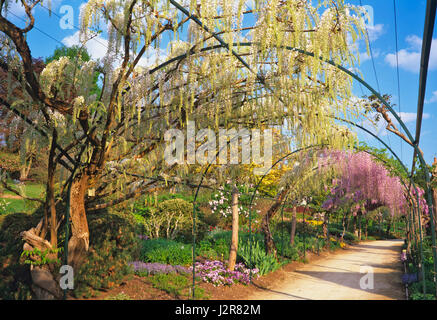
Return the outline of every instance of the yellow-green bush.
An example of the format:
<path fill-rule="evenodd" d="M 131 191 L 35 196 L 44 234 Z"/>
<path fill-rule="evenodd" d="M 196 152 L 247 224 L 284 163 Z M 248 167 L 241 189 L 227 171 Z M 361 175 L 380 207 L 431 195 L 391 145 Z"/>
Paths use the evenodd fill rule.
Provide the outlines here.
<path fill-rule="evenodd" d="M 157 238 L 164 237 L 170 239 L 174 239 L 182 229 L 190 229 L 193 209 L 193 205 L 185 200 L 179 198 L 162 201 L 156 206 L 142 206 L 137 204 L 134 209 L 134 213 L 137 220 L 143 227 L 145 234 L 151 238 Z"/>

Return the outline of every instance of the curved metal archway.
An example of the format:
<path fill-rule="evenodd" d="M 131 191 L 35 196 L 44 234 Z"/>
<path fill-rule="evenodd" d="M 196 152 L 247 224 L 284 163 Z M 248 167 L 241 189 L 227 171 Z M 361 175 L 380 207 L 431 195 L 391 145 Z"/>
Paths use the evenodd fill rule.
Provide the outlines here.
<path fill-rule="evenodd" d="M 401 165 L 406 174 L 410 177 L 410 182 L 416 192 L 417 202 L 416 200 L 417 210 L 417 214 L 420 215 L 420 209 L 419 198 L 416 185 L 411 177 L 407 168 L 403 163 L 396 153 L 393 151 L 391 147 L 386 144 L 383 140 L 367 129 L 349 120 L 346 120 L 341 118 L 335 117 L 335 119 L 349 124 L 357 127 L 358 128 L 371 135 L 380 142 L 394 155 L 396 159 Z M 254 191 L 253 191 L 249 206 L 249 229 L 251 234 L 251 215 L 253 202 L 257 189 L 258 191 L 259 186 L 264 178 L 270 171 L 273 168 L 279 163 L 283 161 L 287 158 L 296 153 L 296 151 L 303 151 L 301 148 L 282 157 L 273 164 L 270 169 L 266 171 L 256 186 Z M 422 262 L 421 270 L 423 279 L 422 284 L 424 292 L 426 293 L 425 272 L 424 267 Z M 421 260 L 423 261 L 424 257 L 423 253 L 422 238 L 421 232 L 419 232 L 420 238 L 420 250 Z M 422 229 L 420 216 L 418 216 L 419 228 Z M 413 216 L 413 225 L 415 225 L 414 218 L 414 213 Z M 312 146 L 307 148 L 313 148 L 318 146 Z M 250 253 L 252 247 L 250 243 Z M 249 238 L 251 242 L 251 235 Z"/>
<path fill-rule="evenodd" d="M 363 85 L 378 98 L 379 101 L 384 105 L 400 124 L 410 140 L 411 141 L 415 141 L 405 124 L 398 115 L 382 96 L 365 81 L 355 74 L 342 66 L 337 64 L 331 60 L 321 57 L 317 57 L 312 53 L 301 49 L 288 46 L 280 46 L 279 48 L 295 51 L 320 60 L 332 65 L 352 77 Z M 207 32 L 211 34 L 221 45 L 207 48 L 202 48 L 201 51 L 205 51 L 220 48 L 225 48 L 231 52 L 249 71 L 254 72 L 247 63 L 242 59 L 240 55 L 233 50 L 220 36 L 213 32 L 197 18 L 189 13 L 187 10 L 174 0 L 170 0 L 170 3 L 190 19 L 203 28 Z M 425 172 L 425 176 L 427 185 L 426 188 L 427 198 L 426 200 L 431 213 L 433 209 L 433 205 L 430 184 L 430 174 L 425 161 L 416 143 L 414 142 L 412 146 L 417 154 Z M 432 239 L 433 245 L 434 273 L 437 273 L 437 251 L 434 226 L 435 224 L 433 215 L 430 213 Z M 252 46 L 256 44 L 252 42 L 242 42 L 234 44 L 237 46 Z M 258 74 L 257 77 L 266 87 L 268 87 L 262 78 Z M 174 61 L 178 60 L 178 56 L 163 64 L 168 64 Z M 179 60 L 188 55 L 185 53 Z M 195 228 L 195 224 L 193 222 L 193 228 Z M 197 195 L 199 189 L 197 189 L 196 194 Z"/>

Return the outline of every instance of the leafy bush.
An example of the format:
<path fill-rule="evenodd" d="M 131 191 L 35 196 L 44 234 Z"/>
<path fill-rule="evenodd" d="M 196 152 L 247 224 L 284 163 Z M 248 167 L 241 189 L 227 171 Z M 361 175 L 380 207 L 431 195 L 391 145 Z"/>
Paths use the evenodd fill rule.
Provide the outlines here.
<path fill-rule="evenodd" d="M 193 210 L 193 205 L 185 200 L 176 198 L 163 201 L 155 205 L 145 205 L 137 202 L 134 206 L 134 215 L 138 223 L 144 227 L 144 232 L 151 238 L 156 238 L 165 237 L 169 239 L 174 239 L 180 231 L 181 229 L 186 228 L 191 225 L 191 218 Z"/>
<path fill-rule="evenodd" d="M 250 268 L 255 268 L 259 270 L 259 275 L 264 275 L 270 272 L 274 271 L 280 267 L 280 264 L 272 254 L 266 254 L 264 247 L 259 241 L 252 242 L 252 249 L 250 249 L 250 245 L 248 241 L 240 241 L 238 247 L 238 257 Z M 252 258 L 251 255 L 251 250 L 252 252 Z"/>
<path fill-rule="evenodd" d="M 289 259 L 293 261 L 297 261 L 300 257 L 300 253 L 298 247 L 294 245 L 290 245 L 290 243 L 285 241 L 283 246 L 282 242 L 278 242 L 280 243 L 277 243 L 278 254 L 280 254 L 284 257 Z"/>
<path fill-rule="evenodd" d="M 8 212 L 7 210 L 8 206 L 10 203 L 4 199 L 0 198 L 0 215 L 6 214 Z M 0 195 L 2 190 L 0 188 Z"/>
<path fill-rule="evenodd" d="M 227 260 L 229 257 L 230 246 L 232 234 L 232 231 L 225 231 L 218 228 L 207 233 L 204 239 L 200 241 L 196 248 L 196 254 L 204 257 L 210 260 Z M 246 232 L 239 232 L 239 237 L 240 241 L 247 242 L 249 239 L 250 234 Z M 252 241 L 262 241 L 264 237 L 260 234 L 256 233 L 252 235 Z"/>
<path fill-rule="evenodd" d="M 146 262 L 153 262 L 174 265 L 189 265 L 192 261 L 192 249 L 191 245 L 189 245 L 171 240 L 165 239 L 153 239 L 149 240 L 142 241 L 140 257 L 140 260 Z"/>
<path fill-rule="evenodd" d="M 32 296 L 32 292 L 30 287 L 31 281 L 29 266 L 24 264 L 24 258 L 21 258 L 24 243 L 21 238 L 20 233 L 35 226 L 42 217 L 42 210 L 39 210 L 33 214 L 19 213 L 13 213 L 0 216 L 0 299 L 9 300 L 29 300 Z"/>
<path fill-rule="evenodd" d="M 191 278 L 184 275 L 173 273 L 166 274 L 160 273 L 150 277 L 150 281 L 155 288 L 162 290 L 178 298 L 184 297 L 186 298 L 190 298 L 192 293 L 191 288 L 192 282 Z M 208 299 L 203 288 L 196 288 L 195 293 L 195 299 Z"/>
<path fill-rule="evenodd" d="M 98 290 L 110 288 L 121 282 L 126 275 L 130 274 L 132 270 L 127 261 L 133 261 L 138 255 L 138 250 L 139 240 L 135 233 L 135 223 L 131 215 L 114 212 L 108 212 L 88 217 L 88 221 L 90 233 L 90 250 L 87 258 L 75 276 L 75 286 L 74 295 L 77 297 L 90 297 L 95 295 Z"/>
<path fill-rule="evenodd" d="M 358 239 L 353 233 L 346 231 L 344 235 L 343 239 L 347 241 L 358 241 Z M 337 237 L 341 237 L 343 230 L 333 227 L 329 227 L 329 234 L 334 235 Z"/>

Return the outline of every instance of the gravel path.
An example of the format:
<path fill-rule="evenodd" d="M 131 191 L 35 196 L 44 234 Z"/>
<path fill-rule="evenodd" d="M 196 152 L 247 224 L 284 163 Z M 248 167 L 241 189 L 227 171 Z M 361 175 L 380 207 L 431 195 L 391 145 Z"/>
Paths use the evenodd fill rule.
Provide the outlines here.
<path fill-rule="evenodd" d="M 292 272 L 287 272 L 285 280 L 282 284 L 271 289 L 265 289 L 247 298 L 257 300 L 393 300 L 404 300 L 405 296 L 401 282 L 401 274 L 402 266 L 400 260 L 400 253 L 403 240 L 385 240 L 379 241 L 364 242 L 313 263 L 303 265 Z M 374 288 L 361 289 L 360 282 L 367 286 L 371 277 L 368 273 L 369 266 L 373 268 Z"/>

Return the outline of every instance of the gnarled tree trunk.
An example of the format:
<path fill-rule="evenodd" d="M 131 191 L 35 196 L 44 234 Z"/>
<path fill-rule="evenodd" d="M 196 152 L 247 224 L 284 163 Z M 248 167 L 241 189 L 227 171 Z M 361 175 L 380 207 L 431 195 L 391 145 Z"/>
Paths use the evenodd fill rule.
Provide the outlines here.
<path fill-rule="evenodd" d="M 89 175 L 81 171 L 74 179 L 72 183 L 70 195 L 70 214 L 72 235 L 68 243 L 68 264 L 75 270 L 80 266 L 89 248 L 89 232 L 85 208 L 85 194 L 88 188 Z"/>
<path fill-rule="evenodd" d="M 56 215 L 54 187 L 54 178 L 56 166 L 54 162 L 57 133 L 54 128 L 48 164 L 48 176 L 46 188 L 46 200 L 44 204 L 44 216 L 36 227 L 22 233 L 22 238 L 25 242 L 23 246 L 23 250 L 29 252 L 37 249 L 46 254 L 46 258 L 52 261 L 57 261 L 58 255 L 55 249 L 57 249 L 57 233 L 59 226 Z M 59 273 L 56 269 L 54 263 L 42 264 L 35 263 L 41 261 L 41 256 L 33 254 L 27 258 L 34 263 L 31 263 L 30 270 L 32 281 L 32 289 L 37 300 L 46 300 L 59 299 L 62 294 L 59 284 Z M 50 230 L 50 242 L 46 240 L 46 235 Z"/>
<path fill-rule="evenodd" d="M 89 232 L 85 209 L 85 193 L 88 187 L 88 175 L 81 173 L 73 179 L 70 195 L 70 214 L 72 235 L 68 243 L 68 264 L 76 272 L 82 263 L 89 248 Z M 59 222 L 55 226 L 56 219 L 54 207 L 53 194 L 47 193 L 51 196 L 46 201 L 46 212 L 45 216 L 36 227 L 22 233 L 22 238 L 25 242 L 23 249 L 30 252 L 36 248 L 43 252 L 47 250 L 51 251 L 57 248 L 57 231 L 59 227 Z M 62 291 L 59 284 L 60 275 L 58 270 L 53 263 L 39 266 L 31 265 L 32 289 L 37 300 L 47 300 L 60 299 L 62 296 Z M 47 231 L 44 227 L 48 225 L 47 220 L 49 220 L 51 242 L 45 240 Z M 46 256 L 51 260 L 59 259 L 58 254 L 54 252 Z M 38 261 L 39 257 L 35 256 L 31 256 L 29 260 Z M 53 215 L 49 218 L 49 214 Z"/>
<path fill-rule="evenodd" d="M 265 245 L 266 251 L 268 254 L 273 253 L 276 258 L 277 251 L 274 243 L 272 234 L 269 227 L 269 222 L 272 217 L 276 214 L 281 204 L 284 200 L 287 194 L 288 190 L 284 189 L 277 195 L 277 196 L 275 201 L 273 205 L 272 205 L 264 216 L 261 223 L 261 230 L 263 231 L 265 240 Z"/>

